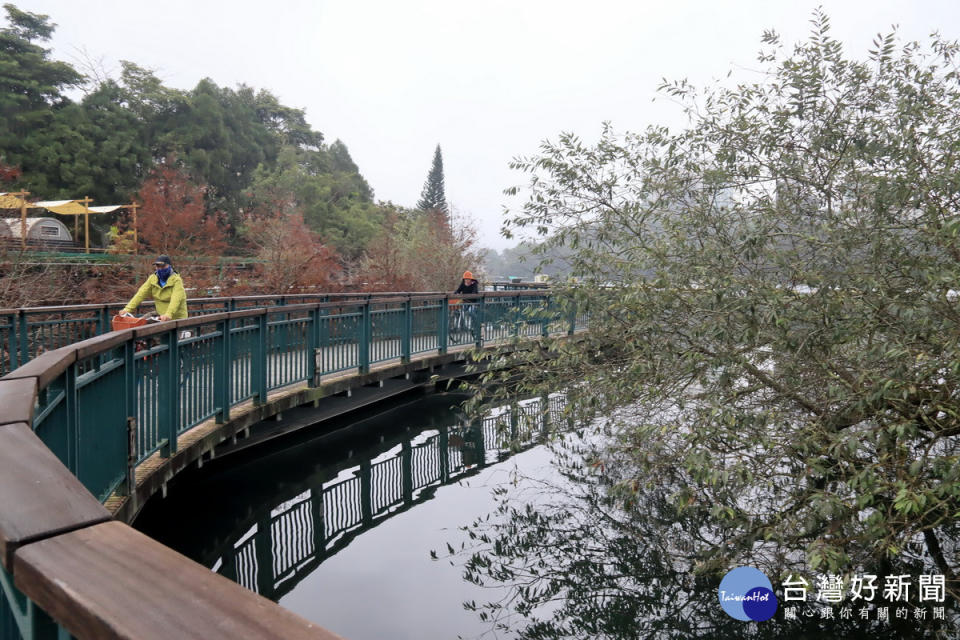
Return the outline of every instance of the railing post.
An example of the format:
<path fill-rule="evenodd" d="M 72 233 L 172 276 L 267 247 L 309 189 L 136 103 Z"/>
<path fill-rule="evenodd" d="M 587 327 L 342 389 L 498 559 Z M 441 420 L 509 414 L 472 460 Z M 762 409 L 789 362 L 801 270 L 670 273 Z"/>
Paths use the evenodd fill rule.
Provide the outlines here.
<path fill-rule="evenodd" d="M 214 401 L 218 409 L 215 418 L 216 423 L 223 424 L 230 420 L 230 409 L 231 399 L 230 395 L 232 363 L 231 350 L 231 320 L 227 318 L 217 325 L 221 335 L 218 346 L 215 351 L 214 368 Z"/>
<path fill-rule="evenodd" d="M 15 313 L 8 316 L 8 325 L 6 335 L 5 345 L 2 345 L 7 354 L 7 362 L 0 361 L 0 372 L 4 374 L 8 373 L 18 367 L 17 342 L 17 336 L 16 315 Z"/>
<path fill-rule="evenodd" d="M 438 444 L 439 450 L 440 480 L 441 484 L 446 484 L 449 479 L 449 437 L 447 425 L 440 425 L 439 430 Z"/>
<path fill-rule="evenodd" d="M 167 335 L 167 365 L 164 379 L 167 389 L 166 407 L 167 419 L 160 421 L 160 429 L 166 437 L 166 442 L 161 449 L 160 456 L 165 457 L 171 457 L 177 450 L 177 440 L 180 417 L 180 368 L 178 348 L 178 333 L 176 329 L 170 329 Z"/>
<path fill-rule="evenodd" d="M 511 335 L 515 337 L 519 335 L 519 329 L 523 314 L 520 304 L 521 299 L 519 293 L 514 296 L 515 321 Z"/>
<path fill-rule="evenodd" d="M 20 360 L 17 366 L 21 366 L 30 360 L 29 351 L 29 335 L 27 318 L 26 313 L 22 308 L 17 313 L 17 317 L 19 348 Z"/>
<path fill-rule="evenodd" d="M 401 474 L 403 503 L 408 504 L 412 502 L 413 484 L 412 457 L 412 446 L 409 438 L 405 438 L 401 443 Z"/>
<path fill-rule="evenodd" d="M 473 445 L 475 454 L 474 461 L 480 467 L 486 466 L 486 444 L 483 429 L 483 418 L 473 420 L 468 430 L 470 437 L 470 441 Z M 494 442 L 492 446 L 496 446 L 496 442 Z"/>
<path fill-rule="evenodd" d="M 227 545 L 227 549 L 221 557 L 222 562 L 219 574 L 235 582 L 239 582 L 237 573 L 236 550 L 231 542 L 231 544 Z"/>
<path fill-rule="evenodd" d="M 76 382 L 77 364 L 75 363 L 68 366 L 64 374 L 64 388 L 67 424 L 66 429 L 67 439 L 65 464 L 75 476 L 79 472 L 79 413 Z"/>
<path fill-rule="evenodd" d="M 361 460 L 359 469 L 360 485 L 361 513 L 363 524 L 369 524 L 372 522 L 373 515 L 372 506 L 372 467 L 369 459 Z"/>
<path fill-rule="evenodd" d="M 255 404 L 266 404 L 268 391 L 268 347 L 269 331 L 267 313 L 265 309 L 262 314 L 258 317 L 259 333 L 258 347 L 256 357 L 257 361 L 256 374 L 257 378 L 256 383 L 256 392 Z"/>
<path fill-rule="evenodd" d="M 370 351 L 372 336 L 371 304 L 369 299 L 362 305 L 359 347 L 359 372 L 362 374 L 369 373 L 370 367 Z"/>
<path fill-rule="evenodd" d="M 483 346 L 484 338 L 483 326 L 485 319 L 485 296 L 481 296 L 476 304 L 476 312 L 474 320 L 474 328 L 475 345 L 478 349 Z"/>
<path fill-rule="evenodd" d="M 540 297 L 540 310 L 542 314 L 541 327 L 541 336 L 546 338 L 549 334 L 549 326 L 551 318 L 551 310 L 550 299 L 545 296 Z"/>
<path fill-rule="evenodd" d="M 404 363 L 409 363 L 411 359 L 411 351 L 413 326 L 412 317 L 412 304 L 410 296 L 408 295 L 403 304 L 403 324 L 401 330 L 401 361 Z"/>
<path fill-rule="evenodd" d="M 314 531 L 314 542 L 315 552 L 318 559 L 322 559 L 326 550 L 325 545 L 326 541 L 323 502 L 323 490 L 321 485 L 310 489 L 311 498 L 310 500 Z"/>
<path fill-rule="evenodd" d="M 549 395 L 541 395 L 540 399 L 541 407 L 541 435 L 545 436 L 549 433 L 552 421 L 551 409 Z"/>
<path fill-rule="evenodd" d="M 121 492 L 127 495 L 133 495 L 136 488 L 137 445 L 137 423 L 136 418 L 132 416 L 127 416 L 127 458 L 125 479 L 121 486 Z"/>
<path fill-rule="evenodd" d="M 438 326 L 440 335 L 438 341 L 438 350 L 441 355 L 447 353 L 449 334 L 449 296 L 445 295 L 441 300 L 439 321 Z"/>
<path fill-rule="evenodd" d="M 255 534 L 255 553 L 257 568 L 257 578 L 256 582 L 257 592 L 261 595 L 268 598 L 272 596 L 274 589 L 273 544 L 271 526 L 271 518 L 269 510 L 265 516 L 257 521 L 257 534 Z"/>
<path fill-rule="evenodd" d="M 128 453 L 126 483 L 125 491 L 127 495 L 132 495 L 135 489 L 135 468 L 138 455 L 136 444 L 137 416 L 137 409 L 136 350 L 136 343 L 135 339 L 128 339 L 124 346 L 124 399 L 127 419 L 128 437 Z"/>
<path fill-rule="evenodd" d="M 319 309 L 318 320 L 319 318 L 318 333 L 318 353 L 316 357 L 318 364 L 317 368 L 318 372 L 318 385 L 320 379 L 325 373 L 326 354 L 331 347 L 330 329 L 331 330 L 330 310 L 329 306 Z"/>
<path fill-rule="evenodd" d="M 309 311 L 310 325 L 308 331 L 308 351 L 306 355 L 308 372 L 307 379 L 308 387 L 315 387 L 319 386 L 319 379 L 317 361 L 320 342 L 320 319 L 319 306 L 316 306 Z"/>
<path fill-rule="evenodd" d="M 97 335 L 102 335 L 109 332 L 111 330 L 109 322 L 109 308 L 105 305 L 98 310 L 98 322 Z"/>

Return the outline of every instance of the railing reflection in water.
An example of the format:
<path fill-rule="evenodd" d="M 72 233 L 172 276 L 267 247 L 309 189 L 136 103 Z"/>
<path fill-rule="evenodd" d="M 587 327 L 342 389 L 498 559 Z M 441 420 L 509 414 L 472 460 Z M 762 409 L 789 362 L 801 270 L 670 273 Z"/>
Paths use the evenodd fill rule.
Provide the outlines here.
<path fill-rule="evenodd" d="M 208 566 L 245 587 L 273 600 L 279 600 L 325 559 L 345 548 L 356 536 L 416 504 L 431 498 L 436 487 L 457 482 L 475 474 L 514 450 L 528 448 L 538 443 L 561 418 L 566 403 L 564 395 L 526 400 L 495 411 L 471 424 L 455 424 L 425 431 L 394 445 L 388 450 L 339 472 L 336 476 L 315 486 L 306 487 L 274 506 L 264 506 L 243 533 L 206 559 Z"/>

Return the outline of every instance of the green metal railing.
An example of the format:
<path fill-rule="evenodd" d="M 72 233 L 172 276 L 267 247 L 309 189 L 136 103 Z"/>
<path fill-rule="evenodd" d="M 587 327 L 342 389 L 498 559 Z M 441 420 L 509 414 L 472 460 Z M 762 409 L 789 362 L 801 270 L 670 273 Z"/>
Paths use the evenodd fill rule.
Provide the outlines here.
<path fill-rule="evenodd" d="M 36 375 L 40 381 L 33 416 L 33 431 L 93 495 L 104 501 L 110 496 L 134 491 L 136 467 L 152 455 L 173 456 L 179 435 L 211 418 L 220 424 L 229 420 L 231 410 L 243 402 L 266 403 L 269 391 L 303 383 L 316 387 L 323 376 L 349 371 L 368 372 L 373 365 L 394 360 L 405 362 L 420 354 L 446 352 L 451 344 L 483 344 L 581 329 L 584 317 L 555 308 L 548 293 L 526 291 L 461 297 L 471 319 L 462 336 L 451 335 L 450 315 L 457 310 L 446 295 L 351 296 L 335 301 L 304 301 L 304 296 L 217 299 L 190 303 L 197 317 L 104 335 L 111 315 L 123 305 L 113 305 L 0 312 L 0 330 L 8 366 L 35 359 L 24 374 L 14 370 L 6 379 Z M 5 589 L 6 608 L 23 609 Z M 73 346 L 43 351 L 62 342 Z"/>
<path fill-rule="evenodd" d="M 406 361 L 419 354 L 446 351 L 451 345 L 469 343 L 478 346 L 515 337 L 520 338 L 575 331 L 577 325 L 551 306 L 549 295 L 537 292 L 489 293 L 462 298 L 471 319 L 465 335 L 451 336 L 449 317 L 453 309 L 447 296 L 409 296 L 369 300 L 275 305 L 263 308 L 208 314 L 175 324 L 165 323 L 116 334 L 117 339 L 92 338 L 85 353 L 40 390 L 33 423 L 36 433 L 93 494 L 103 500 L 122 487 L 129 474 L 129 457 L 135 466 L 159 451 L 165 457 L 175 452 L 177 436 L 212 417 L 218 422 L 228 421 L 231 408 L 246 401 L 265 402 L 269 392 L 298 383 L 316 384 L 321 376 L 352 370 L 367 372 L 375 364 L 395 360 Z M 19 315 L 34 328 L 55 327 L 58 333 L 107 324 L 96 312 L 57 320 L 28 321 L 29 313 Z M 134 454 L 129 449 L 128 422 L 133 430 Z"/>
<path fill-rule="evenodd" d="M 0 309 L 0 377 L 28 362 L 42 353 L 109 332 L 111 319 L 126 303 L 117 302 L 108 304 L 51 306 L 16 309 Z M 412 294 L 404 293 L 333 293 L 195 298 L 187 300 L 191 316 L 206 315 L 223 312 L 335 301 L 358 302 Z M 519 290 L 521 285 L 493 282 L 494 291 L 508 287 Z M 443 296 L 443 293 L 430 292 L 415 295 Z M 141 305 L 145 309 L 153 308 L 151 301 Z M 424 345 L 421 353 L 437 348 Z M 526 284 L 523 289 L 545 285 Z M 424 319 L 418 314 L 417 323 Z"/>
<path fill-rule="evenodd" d="M 0 377 L 28 362 L 42 353 L 109 332 L 111 318 L 124 307 L 125 303 L 118 302 L 104 305 L 76 305 L 39 307 L 16 309 L 0 309 Z M 334 300 L 351 301 L 366 301 L 376 296 L 372 294 L 308 294 L 269 296 L 251 296 L 220 298 L 194 298 L 187 301 L 192 316 L 259 308 L 278 307 L 306 303 L 320 303 Z M 152 309 L 152 302 L 142 304 L 142 309 Z"/>

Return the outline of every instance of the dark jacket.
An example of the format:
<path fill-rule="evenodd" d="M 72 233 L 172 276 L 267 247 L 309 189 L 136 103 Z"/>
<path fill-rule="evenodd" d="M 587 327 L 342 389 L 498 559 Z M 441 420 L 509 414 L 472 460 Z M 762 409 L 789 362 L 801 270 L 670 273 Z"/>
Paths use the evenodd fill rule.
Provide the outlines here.
<path fill-rule="evenodd" d="M 478 290 L 479 282 L 474 279 L 471 285 L 467 285 L 463 279 L 460 284 L 454 293 L 457 294 L 476 294 L 479 292 Z"/>

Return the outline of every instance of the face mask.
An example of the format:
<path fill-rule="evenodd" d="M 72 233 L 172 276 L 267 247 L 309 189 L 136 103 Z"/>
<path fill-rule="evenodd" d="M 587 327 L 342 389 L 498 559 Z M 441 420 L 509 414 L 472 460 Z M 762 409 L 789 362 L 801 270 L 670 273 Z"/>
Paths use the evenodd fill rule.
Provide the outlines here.
<path fill-rule="evenodd" d="M 166 281 L 172 273 L 172 266 L 168 265 L 162 268 L 158 268 L 156 272 L 158 279 Z"/>

